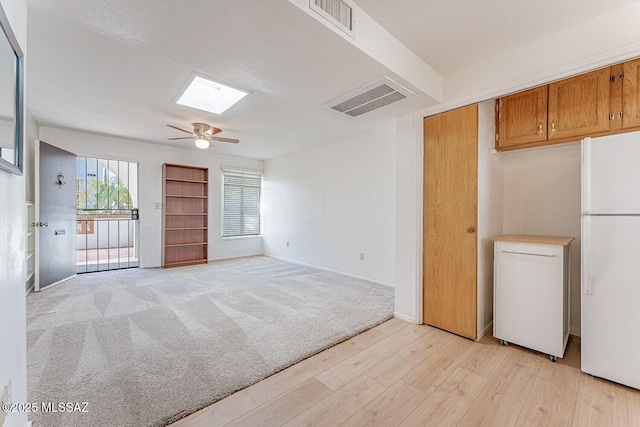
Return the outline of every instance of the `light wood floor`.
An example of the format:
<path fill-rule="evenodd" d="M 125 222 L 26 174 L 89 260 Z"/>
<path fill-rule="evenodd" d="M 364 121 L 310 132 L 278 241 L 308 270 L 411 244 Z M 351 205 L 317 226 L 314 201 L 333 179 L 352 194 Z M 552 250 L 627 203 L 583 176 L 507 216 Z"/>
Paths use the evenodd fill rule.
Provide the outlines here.
<path fill-rule="evenodd" d="M 175 423 L 173 427 L 204 426 L 298 426 L 302 425 L 349 426 L 594 426 L 640 426 L 640 391 L 592 377 L 580 371 L 580 339 L 572 337 L 564 358 L 553 364 L 546 355 L 512 345 L 504 346 L 488 335 L 476 343 L 425 325 L 413 325 L 396 319 L 392 319 L 347 341 L 326 350 Z"/>

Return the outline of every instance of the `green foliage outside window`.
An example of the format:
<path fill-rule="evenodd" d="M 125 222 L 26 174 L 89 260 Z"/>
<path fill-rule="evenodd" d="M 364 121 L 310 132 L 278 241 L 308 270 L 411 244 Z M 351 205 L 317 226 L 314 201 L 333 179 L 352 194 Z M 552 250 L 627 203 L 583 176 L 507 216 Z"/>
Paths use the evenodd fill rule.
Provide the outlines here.
<path fill-rule="evenodd" d="M 94 179 L 88 181 L 85 186 L 82 179 L 77 179 L 78 190 L 77 207 L 78 211 L 90 210 L 94 214 L 101 214 L 120 213 L 111 211 L 118 210 L 130 210 L 133 206 L 133 201 L 127 186 L 119 180 L 117 176 L 109 175 L 105 169 L 102 179 L 98 180 Z"/>

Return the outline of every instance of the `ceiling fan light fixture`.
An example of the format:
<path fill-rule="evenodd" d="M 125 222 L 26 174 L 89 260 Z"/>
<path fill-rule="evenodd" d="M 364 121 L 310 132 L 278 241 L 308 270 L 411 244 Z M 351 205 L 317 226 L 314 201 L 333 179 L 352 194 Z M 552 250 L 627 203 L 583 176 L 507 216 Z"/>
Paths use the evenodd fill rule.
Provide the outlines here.
<path fill-rule="evenodd" d="M 210 147 L 212 141 L 231 143 L 235 144 L 239 143 L 239 139 L 216 137 L 213 136 L 223 131 L 220 129 L 204 123 L 193 123 L 193 132 L 173 125 L 167 125 L 167 127 L 189 134 L 189 137 L 178 137 L 168 138 L 169 141 L 178 140 L 193 139 L 196 146 L 201 149 L 206 149 Z"/>
<path fill-rule="evenodd" d="M 205 149 L 209 148 L 210 144 L 210 142 L 206 139 L 199 138 L 195 140 L 195 145 L 196 147 L 201 149 Z"/>

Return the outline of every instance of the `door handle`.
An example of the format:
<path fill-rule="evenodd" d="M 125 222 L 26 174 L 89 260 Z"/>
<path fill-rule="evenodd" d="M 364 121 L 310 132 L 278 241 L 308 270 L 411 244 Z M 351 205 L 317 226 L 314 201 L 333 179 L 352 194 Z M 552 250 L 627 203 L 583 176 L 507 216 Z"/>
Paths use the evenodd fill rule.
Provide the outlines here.
<path fill-rule="evenodd" d="M 35 227 L 48 227 L 48 222 L 35 222 L 31 224 L 31 225 Z"/>
<path fill-rule="evenodd" d="M 586 295 L 592 295 L 592 281 L 590 268 L 591 264 L 591 216 L 584 216 L 582 222 L 582 235 L 581 235 L 583 247 L 586 248 L 582 251 L 581 268 L 581 278 L 583 289 L 583 293 Z"/>
<path fill-rule="evenodd" d="M 544 257 L 551 258 L 555 257 L 555 255 L 545 254 L 535 253 L 523 252 L 511 251 L 507 251 L 503 250 L 502 252 L 508 254 L 522 255 L 533 256 Z"/>
<path fill-rule="evenodd" d="M 473 227 L 469 227 L 467 230 L 468 233 L 473 233 L 475 232 L 475 228 Z"/>

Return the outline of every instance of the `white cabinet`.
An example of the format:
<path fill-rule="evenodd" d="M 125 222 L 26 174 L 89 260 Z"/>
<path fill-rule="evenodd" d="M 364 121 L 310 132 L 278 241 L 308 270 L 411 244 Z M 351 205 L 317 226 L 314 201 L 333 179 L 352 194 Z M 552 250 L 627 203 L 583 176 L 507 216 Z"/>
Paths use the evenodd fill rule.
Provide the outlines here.
<path fill-rule="evenodd" d="M 549 354 L 552 361 L 563 356 L 569 335 L 569 245 L 573 238 L 567 237 L 509 235 L 494 237 L 494 337 L 500 339 L 503 345 L 509 342 Z"/>

